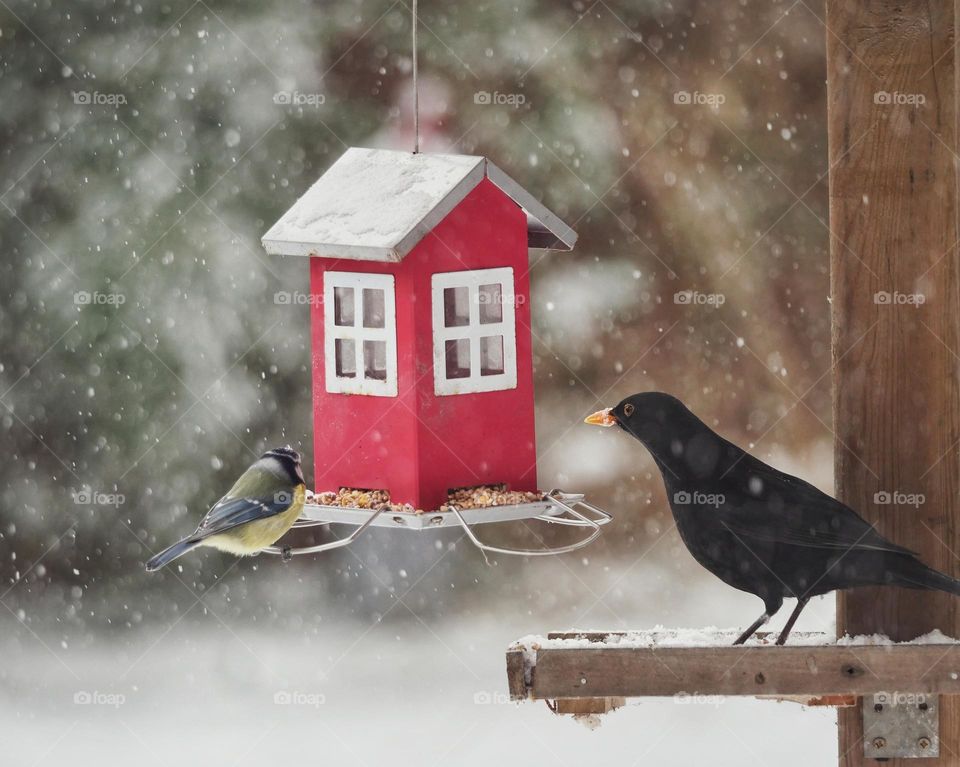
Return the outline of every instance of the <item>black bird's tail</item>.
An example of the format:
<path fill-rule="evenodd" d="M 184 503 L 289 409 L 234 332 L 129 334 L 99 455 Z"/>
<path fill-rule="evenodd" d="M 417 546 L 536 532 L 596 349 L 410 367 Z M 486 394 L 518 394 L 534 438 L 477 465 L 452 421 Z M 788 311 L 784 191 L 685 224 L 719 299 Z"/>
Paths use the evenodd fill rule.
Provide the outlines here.
<path fill-rule="evenodd" d="M 200 538 L 189 538 L 180 541 L 151 558 L 146 564 L 146 571 L 152 572 L 157 570 L 194 548 L 201 543 Z"/>
<path fill-rule="evenodd" d="M 917 589 L 937 590 L 960 596 L 960 580 L 953 578 L 930 567 L 912 557 L 900 559 L 899 566 L 893 569 L 891 585 Z"/>

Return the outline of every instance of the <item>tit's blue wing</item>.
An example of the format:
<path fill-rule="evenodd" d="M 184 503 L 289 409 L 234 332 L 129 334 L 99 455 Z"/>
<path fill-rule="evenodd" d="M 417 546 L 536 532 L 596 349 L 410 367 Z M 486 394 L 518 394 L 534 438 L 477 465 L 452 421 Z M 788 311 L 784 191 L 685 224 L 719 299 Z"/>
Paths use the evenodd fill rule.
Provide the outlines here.
<path fill-rule="evenodd" d="M 204 538 L 227 531 L 240 525 L 274 516 L 288 510 L 294 502 L 294 493 L 285 491 L 275 493 L 266 498 L 223 498 L 208 512 L 201 522 L 196 532 L 197 537 Z"/>

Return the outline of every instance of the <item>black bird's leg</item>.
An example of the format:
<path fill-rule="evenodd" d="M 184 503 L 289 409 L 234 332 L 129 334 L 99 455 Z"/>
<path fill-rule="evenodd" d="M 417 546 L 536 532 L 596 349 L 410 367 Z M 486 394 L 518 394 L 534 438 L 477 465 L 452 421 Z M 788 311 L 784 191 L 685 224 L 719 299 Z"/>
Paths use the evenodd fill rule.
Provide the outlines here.
<path fill-rule="evenodd" d="M 770 620 L 782 606 L 782 597 L 769 602 L 765 602 L 765 608 L 764 613 L 737 638 L 733 644 L 736 645 L 744 644 L 759 628 Z"/>
<path fill-rule="evenodd" d="M 763 625 L 768 622 L 771 616 L 764 610 L 764 613 L 738 637 L 733 644 L 736 645 L 744 644 L 747 639 L 751 636 Z"/>
<path fill-rule="evenodd" d="M 808 603 L 810 596 L 798 598 L 798 603 L 776 641 L 776 645 L 784 645 L 795 623 L 804 607 Z"/>

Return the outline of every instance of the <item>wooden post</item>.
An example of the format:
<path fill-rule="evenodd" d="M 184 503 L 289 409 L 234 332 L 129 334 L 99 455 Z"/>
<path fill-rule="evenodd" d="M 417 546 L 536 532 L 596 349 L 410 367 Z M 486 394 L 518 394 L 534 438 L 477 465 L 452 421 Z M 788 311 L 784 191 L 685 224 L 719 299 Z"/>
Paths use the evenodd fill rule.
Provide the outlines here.
<path fill-rule="evenodd" d="M 960 308 L 957 248 L 957 72 L 953 47 L 957 13 L 953 0 L 827 0 L 827 52 L 834 383 L 835 468 L 838 497 L 876 524 L 881 533 L 914 550 L 930 565 L 958 577 L 960 546 L 960 391 L 957 356 L 960 352 Z M 838 632 L 883 633 L 903 641 L 936 628 L 954 636 L 960 635 L 958 600 L 948 595 L 890 589 L 863 589 L 839 595 Z M 941 757 L 923 764 L 960 765 L 960 707 L 957 696 L 942 696 L 940 721 Z M 839 762 L 846 767 L 866 764 L 860 708 L 840 709 Z"/>

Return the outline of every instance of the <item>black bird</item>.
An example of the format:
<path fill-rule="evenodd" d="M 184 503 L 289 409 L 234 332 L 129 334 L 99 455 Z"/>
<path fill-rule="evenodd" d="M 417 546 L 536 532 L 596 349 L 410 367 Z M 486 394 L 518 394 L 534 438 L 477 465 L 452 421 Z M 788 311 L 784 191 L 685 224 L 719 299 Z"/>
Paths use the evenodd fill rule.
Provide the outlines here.
<path fill-rule="evenodd" d="M 627 397 L 615 407 L 594 413 L 585 420 L 592 425 L 618 426 L 639 440 L 651 453 L 660 470 L 679 534 L 696 561 L 727 584 L 760 597 L 764 604 L 764 613 L 738 637 L 734 644 L 742 644 L 781 608 L 785 597 L 799 600 L 776 642 L 783 645 L 809 598 L 840 589 L 884 585 L 946 592 L 960 596 L 960 582 L 925 565 L 911 551 L 884 538 L 856 512 L 802 480 L 772 468 L 712 431 L 678 399 L 665 393 L 649 392 Z"/>

